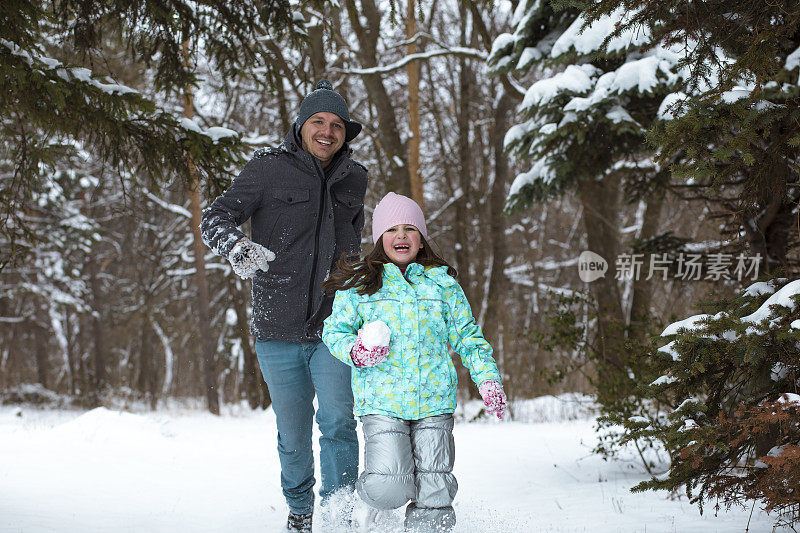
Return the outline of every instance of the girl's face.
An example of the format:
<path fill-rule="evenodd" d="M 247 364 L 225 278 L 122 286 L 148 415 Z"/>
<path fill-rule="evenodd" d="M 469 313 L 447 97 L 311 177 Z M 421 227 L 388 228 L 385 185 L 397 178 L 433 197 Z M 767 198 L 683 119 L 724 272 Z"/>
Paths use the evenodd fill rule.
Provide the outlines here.
<path fill-rule="evenodd" d="M 385 231 L 382 235 L 383 248 L 385 253 L 393 263 L 399 267 L 403 268 L 415 260 L 418 253 L 422 246 L 421 239 L 421 235 L 418 229 L 412 225 L 401 224 L 392 227 Z"/>

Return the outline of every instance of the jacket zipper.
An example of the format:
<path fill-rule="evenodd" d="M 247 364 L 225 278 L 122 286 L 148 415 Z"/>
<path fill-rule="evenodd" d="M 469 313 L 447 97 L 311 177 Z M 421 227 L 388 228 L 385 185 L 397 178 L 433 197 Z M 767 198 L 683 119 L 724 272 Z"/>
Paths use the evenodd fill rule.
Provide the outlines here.
<path fill-rule="evenodd" d="M 325 201 L 326 183 L 324 170 L 316 159 L 309 154 L 320 182 L 320 199 L 316 229 L 314 239 L 314 252 L 313 256 L 311 277 L 307 295 L 308 304 L 307 302 L 306 328 L 313 312 L 313 289 L 314 289 L 317 271 L 319 247 L 319 239 L 322 222 L 325 213 L 323 212 Z M 330 177 L 332 178 L 344 159 L 344 154 L 337 159 L 336 166 L 331 170 Z M 307 330 L 305 335 L 310 336 L 310 332 Z M 335 237 L 335 221 L 334 219 L 334 239 Z"/>

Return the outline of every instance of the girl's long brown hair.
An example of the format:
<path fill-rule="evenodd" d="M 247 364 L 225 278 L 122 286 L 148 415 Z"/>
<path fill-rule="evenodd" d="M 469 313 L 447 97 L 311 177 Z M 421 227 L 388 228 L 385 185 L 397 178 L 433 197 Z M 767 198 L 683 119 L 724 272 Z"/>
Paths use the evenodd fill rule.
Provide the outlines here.
<path fill-rule="evenodd" d="M 322 284 L 323 289 L 329 293 L 354 287 L 358 287 L 357 292 L 362 295 L 374 295 L 382 286 L 383 264 L 392 262 L 383 250 L 382 235 L 370 253 L 363 260 L 359 260 L 357 256 L 350 256 L 343 254 L 339 259 L 329 277 Z M 425 238 L 420 234 L 422 246 L 413 262 L 418 263 L 424 267 L 446 266 L 448 274 L 453 277 L 457 277 L 457 271 L 434 251 Z"/>

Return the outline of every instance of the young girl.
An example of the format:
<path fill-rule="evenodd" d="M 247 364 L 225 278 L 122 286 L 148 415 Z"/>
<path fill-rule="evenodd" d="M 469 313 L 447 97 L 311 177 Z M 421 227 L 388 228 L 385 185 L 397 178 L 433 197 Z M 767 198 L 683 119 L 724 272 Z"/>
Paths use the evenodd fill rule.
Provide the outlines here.
<path fill-rule="evenodd" d="M 457 374 L 448 351 L 448 343 L 456 351 L 478 387 L 488 412 L 502 418 L 507 403 L 492 350 L 474 319 L 461 286 L 455 281 L 456 271 L 432 251 L 428 241 L 425 221 L 421 209 L 412 199 L 390 192 L 380 201 L 373 214 L 372 232 L 375 247 L 363 260 L 351 263 L 343 258 L 324 286 L 326 290 L 337 290 L 331 316 L 325 321 L 322 339 L 334 356 L 351 366 L 356 415 L 361 418 L 365 441 L 364 470 L 355 486 L 361 499 L 375 509 L 394 509 L 411 502 L 406 509 L 405 528 L 412 531 L 450 531 L 456 522 L 452 504 L 458 485 L 452 473 L 454 458 L 453 415 L 456 405 Z"/>

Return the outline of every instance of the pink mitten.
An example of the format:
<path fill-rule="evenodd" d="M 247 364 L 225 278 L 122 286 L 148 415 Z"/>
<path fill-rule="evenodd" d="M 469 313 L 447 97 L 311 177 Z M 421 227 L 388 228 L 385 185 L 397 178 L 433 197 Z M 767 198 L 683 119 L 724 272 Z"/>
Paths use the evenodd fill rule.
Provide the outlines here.
<path fill-rule="evenodd" d="M 502 419 L 505 412 L 507 399 L 501 384 L 496 381 L 484 381 L 479 388 L 479 392 L 484 402 L 486 412 L 490 414 L 496 414 L 499 419 Z"/>
<path fill-rule="evenodd" d="M 385 360 L 389 352 L 389 346 L 384 346 L 380 345 L 369 348 L 365 346 L 362 340 L 362 330 L 358 330 L 358 339 L 351 351 L 351 358 L 356 366 L 360 368 L 365 367 L 373 367 Z"/>

